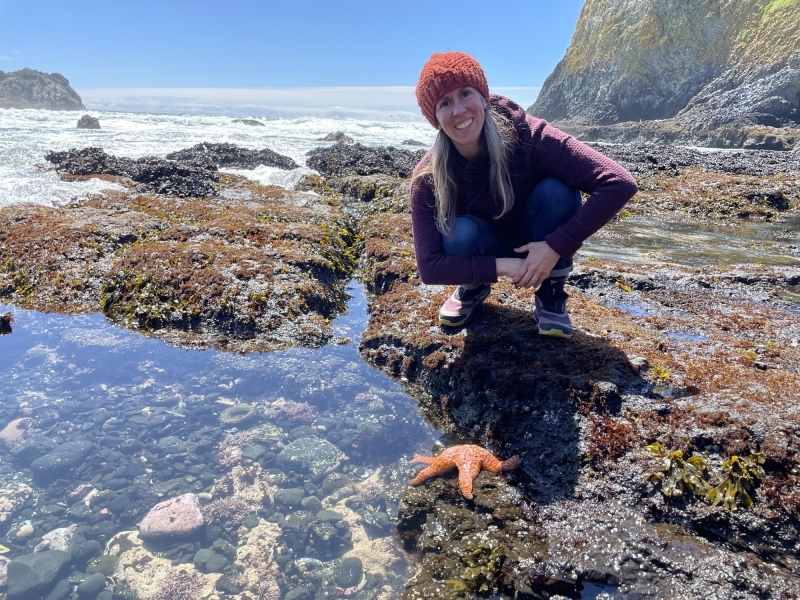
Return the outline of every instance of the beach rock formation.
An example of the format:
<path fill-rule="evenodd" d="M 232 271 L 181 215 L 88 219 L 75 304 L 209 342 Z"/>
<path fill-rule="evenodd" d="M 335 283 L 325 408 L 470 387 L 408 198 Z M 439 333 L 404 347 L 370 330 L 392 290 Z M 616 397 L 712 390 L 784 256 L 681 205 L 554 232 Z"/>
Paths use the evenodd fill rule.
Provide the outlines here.
<path fill-rule="evenodd" d="M 47 74 L 36 70 L 26 68 L 12 72 L 6 72 L 0 71 L 0 108 L 28 108 L 58 110 L 81 110 L 85 108 L 79 95 L 71 88 L 67 79 L 58 73 Z"/>
<path fill-rule="evenodd" d="M 406 178 L 410 177 L 414 168 L 425 152 L 420 150 L 416 152 L 390 147 L 368 147 L 358 143 L 351 144 L 339 142 L 332 146 L 314 149 L 308 152 L 307 166 L 317 171 L 325 177 L 340 177 L 348 175 L 356 175 L 360 176 L 378 174 L 390 175 L 395 177 Z"/>
<path fill-rule="evenodd" d="M 98 119 L 89 115 L 83 115 L 79 120 L 77 124 L 77 129 L 100 129 L 100 123 Z"/>
<path fill-rule="evenodd" d="M 166 159 L 151 157 L 132 159 L 109 155 L 101 148 L 91 147 L 48 153 L 45 157 L 62 176 L 84 177 L 106 175 L 133 182 L 137 191 L 185 197 L 198 197 L 214 195 L 219 181 L 218 168 L 253 169 L 261 165 L 272 166 L 287 170 L 299 167 L 294 160 L 268 149 L 252 150 L 226 143 L 201 143 L 193 147 L 168 154 Z"/>
<path fill-rule="evenodd" d="M 268 149 L 256 150 L 245 149 L 230 143 L 200 143 L 190 148 L 167 154 L 167 160 L 183 162 L 214 169 L 223 168 L 251 169 L 264 165 L 286 170 L 296 169 L 299 165 L 292 159 Z"/>
<path fill-rule="evenodd" d="M 579 127 L 665 119 L 672 120 L 655 128 L 664 136 L 689 137 L 712 129 L 745 130 L 743 140 L 728 131 L 722 139 L 733 137 L 729 144 L 741 146 L 761 128 L 800 128 L 800 3 L 783 1 L 721 2 L 714 0 L 669 1 L 647 4 L 625 0 L 586 0 L 567 53 L 547 79 L 530 113 L 542 118 Z M 797 140 L 784 141 L 781 147 L 792 147 Z M 595 139 L 602 133 L 595 129 Z M 776 142 L 771 149 L 781 149 Z"/>
<path fill-rule="evenodd" d="M 347 143 L 353 143 L 354 139 L 340 131 L 336 131 L 328 134 L 318 139 L 318 141 L 330 141 L 338 143 L 340 142 Z"/>
<path fill-rule="evenodd" d="M 62 209 L 20 204 L 0 209 L 0 297 L 31 308 L 71 313 L 103 311 L 112 321 L 158 335 L 177 345 L 263 351 L 293 345 L 320 346 L 332 337 L 329 319 L 345 307 L 345 287 L 356 267 L 352 218 L 315 195 L 261 186 L 236 176 L 218 175 L 225 197 L 179 199 L 172 197 L 113 192 Z"/>

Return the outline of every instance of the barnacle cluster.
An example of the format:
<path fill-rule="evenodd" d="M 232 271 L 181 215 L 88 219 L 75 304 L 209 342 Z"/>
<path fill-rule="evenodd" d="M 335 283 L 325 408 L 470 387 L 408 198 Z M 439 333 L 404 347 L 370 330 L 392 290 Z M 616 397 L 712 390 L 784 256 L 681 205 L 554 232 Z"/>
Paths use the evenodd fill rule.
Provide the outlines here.
<path fill-rule="evenodd" d="M 685 460 L 681 451 L 668 451 L 660 441 L 647 446 L 647 450 L 653 454 L 663 458 L 663 470 L 644 475 L 650 481 L 661 481 L 661 492 L 668 497 L 678 497 L 689 494 L 699 497 L 715 506 L 722 504 L 724 509 L 733 511 L 737 509 L 737 500 L 749 509 L 754 504 L 751 495 L 760 478 L 765 474 L 762 466 L 765 461 L 763 452 L 752 453 L 746 458 L 734 454 L 720 466 L 724 474 L 720 483 L 712 487 L 706 479 L 710 467 L 703 458 L 695 454 Z"/>
<path fill-rule="evenodd" d="M 453 588 L 447 591 L 447 596 L 456 596 L 465 592 L 478 593 L 489 591 L 490 587 L 499 579 L 507 557 L 504 546 L 498 545 L 492 547 L 470 543 L 466 556 L 462 556 L 462 560 L 467 567 L 462 575 L 461 579 L 449 580 L 444 581 Z"/>

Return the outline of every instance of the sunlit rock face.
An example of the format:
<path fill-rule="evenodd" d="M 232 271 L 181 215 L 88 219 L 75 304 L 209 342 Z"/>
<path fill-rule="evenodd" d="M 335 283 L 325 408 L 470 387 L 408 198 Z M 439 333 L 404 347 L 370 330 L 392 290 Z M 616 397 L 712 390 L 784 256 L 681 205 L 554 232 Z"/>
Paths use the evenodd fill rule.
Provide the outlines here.
<path fill-rule="evenodd" d="M 0 71 L 0 108 L 31 108 L 57 110 L 81 110 L 85 108 L 80 97 L 70 85 L 68 80 L 63 75 L 56 73 L 49 74 L 26 68 L 12 72 L 6 72 Z"/>
<path fill-rule="evenodd" d="M 800 76 L 800 2 L 757 0 L 749 2 L 706 0 L 643 2 L 632 0 L 586 0 L 567 53 L 546 81 L 536 102 L 528 111 L 549 120 L 580 120 L 586 123 L 609 124 L 630 121 L 674 118 L 683 125 L 700 124 L 777 127 L 796 124 L 800 116 L 799 82 Z"/>

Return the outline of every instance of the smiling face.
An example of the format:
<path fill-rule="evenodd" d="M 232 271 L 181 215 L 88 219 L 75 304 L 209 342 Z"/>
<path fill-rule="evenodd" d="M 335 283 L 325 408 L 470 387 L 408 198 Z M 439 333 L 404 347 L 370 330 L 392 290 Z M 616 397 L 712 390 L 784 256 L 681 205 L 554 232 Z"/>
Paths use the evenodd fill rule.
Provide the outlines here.
<path fill-rule="evenodd" d="M 478 91 L 472 87 L 464 87 L 455 89 L 439 98 L 436 104 L 436 115 L 439 125 L 452 141 L 459 153 L 465 158 L 472 160 L 480 156 L 480 140 L 485 118 L 484 109 L 486 102 Z"/>

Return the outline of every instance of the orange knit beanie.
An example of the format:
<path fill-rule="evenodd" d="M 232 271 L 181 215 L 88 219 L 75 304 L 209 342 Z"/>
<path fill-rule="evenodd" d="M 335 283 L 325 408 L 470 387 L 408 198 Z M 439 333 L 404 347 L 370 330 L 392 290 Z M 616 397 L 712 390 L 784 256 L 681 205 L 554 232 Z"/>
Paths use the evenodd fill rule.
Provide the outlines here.
<path fill-rule="evenodd" d="M 436 102 L 445 94 L 458 88 L 470 86 L 479 91 L 485 99 L 489 98 L 488 82 L 482 69 L 478 62 L 467 54 L 460 52 L 449 52 L 445 53 L 434 53 L 423 68 L 416 89 L 416 97 L 422 113 L 433 126 L 438 128 L 439 124 L 436 118 Z"/>

